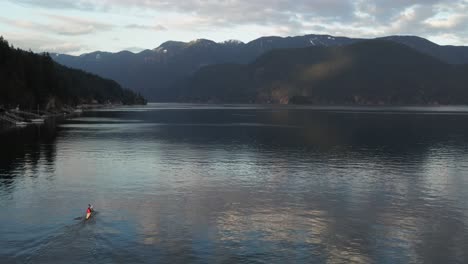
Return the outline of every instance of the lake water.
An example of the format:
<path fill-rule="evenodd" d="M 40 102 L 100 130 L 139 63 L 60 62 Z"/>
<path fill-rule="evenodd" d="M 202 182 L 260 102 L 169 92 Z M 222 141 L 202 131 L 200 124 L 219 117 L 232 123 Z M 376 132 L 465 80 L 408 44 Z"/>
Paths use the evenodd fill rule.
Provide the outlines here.
<path fill-rule="evenodd" d="M 51 122 L 41 127 L 8 130 L 0 134 L 0 263 L 18 263 L 468 263 L 468 107 L 406 108 L 357 108 L 187 105 L 173 104 L 151 104 L 144 107 L 117 108 L 87 112 L 80 117 L 55 124 Z M 88 203 L 93 204 L 98 214 L 86 222 L 82 219 Z"/>

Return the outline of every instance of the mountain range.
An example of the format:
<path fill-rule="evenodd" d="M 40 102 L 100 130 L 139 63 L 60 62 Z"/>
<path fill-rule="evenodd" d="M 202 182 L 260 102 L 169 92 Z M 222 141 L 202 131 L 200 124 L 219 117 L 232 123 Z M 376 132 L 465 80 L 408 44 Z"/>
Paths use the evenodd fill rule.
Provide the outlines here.
<path fill-rule="evenodd" d="M 181 81 L 171 89 L 169 100 L 173 101 L 246 103 L 315 104 L 327 105 L 340 104 L 381 105 L 426 105 L 449 104 L 468 104 L 468 66 L 449 64 L 431 56 L 422 53 L 402 44 L 384 40 L 367 40 L 348 45 L 329 47 L 317 46 L 305 48 L 274 50 L 263 55 L 250 64 L 222 64 L 203 67 L 190 77 Z"/>
<path fill-rule="evenodd" d="M 200 71 L 206 71 L 205 66 L 224 64 L 224 67 L 239 67 L 253 63 L 262 56 L 272 51 L 285 49 L 290 50 L 313 47 L 331 48 L 350 45 L 369 41 L 364 39 L 341 37 L 326 35 L 306 35 L 294 37 L 264 37 L 245 43 L 233 40 L 219 43 L 204 39 L 186 42 L 169 41 L 152 50 L 147 50 L 137 53 L 126 51 L 116 53 L 102 52 L 96 52 L 75 56 L 59 54 L 52 54 L 52 58 L 59 63 L 69 67 L 76 68 L 115 80 L 120 84 L 142 94 L 153 101 L 173 101 L 188 97 L 179 95 L 183 83 Z M 422 38 L 414 36 L 389 36 L 377 39 L 401 44 L 429 56 L 436 58 L 443 63 L 456 65 L 463 64 L 468 64 L 468 47 L 460 46 L 441 46 Z"/>

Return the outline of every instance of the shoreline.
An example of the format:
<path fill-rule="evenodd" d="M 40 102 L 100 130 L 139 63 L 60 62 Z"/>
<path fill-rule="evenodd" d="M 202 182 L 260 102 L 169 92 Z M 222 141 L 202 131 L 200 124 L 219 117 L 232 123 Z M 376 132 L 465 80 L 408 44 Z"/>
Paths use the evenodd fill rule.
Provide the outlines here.
<path fill-rule="evenodd" d="M 79 116 L 86 111 L 90 111 L 96 109 L 115 108 L 113 107 L 123 106 L 123 104 L 84 104 L 82 105 L 78 105 L 74 107 L 69 106 L 65 106 L 60 109 L 52 110 L 53 111 L 39 110 L 34 111 L 28 110 L 28 111 L 16 109 L 12 109 L 8 110 L 0 108 L 0 132 L 8 130 L 14 128 L 24 128 L 28 127 L 32 125 L 42 125 L 52 119 L 67 119 Z"/>
<path fill-rule="evenodd" d="M 278 108 L 287 109 L 308 109 L 318 111 L 349 112 L 391 112 L 395 113 L 404 112 L 412 112 L 416 113 L 420 112 L 441 113 L 451 113 L 455 114 L 468 112 L 468 105 L 447 105 L 443 104 L 431 105 L 377 105 L 345 104 L 341 105 L 333 104 L 275 104 L 269 103 L 265 104 L 249 103 L 225 103 L 203 102 L 149 102 L 145 105 L 152 104 L 184 104 L 214 106 L 220 105 L 227 106 L 239 105 L 246 106 L 257 106 Z M 0 107 L 0 132 L 14 128 L 24 128 L 33 125 L 42 125 L 52 119 L 67 119 L 79 116 L 85 112 L 97 109 L 110 109 L 123 106 L 137 106 L 139 105 L 110 104 L 83 104 L 73 107 L 69 106 L 65 106 L 58 110 L 54 110 L 50 112 L 43 110 L 38 110 L 32 112 L 15 109 L 6 110 Z M 452 109 L 454 108 L 467 108 L 465 109 Z"/>

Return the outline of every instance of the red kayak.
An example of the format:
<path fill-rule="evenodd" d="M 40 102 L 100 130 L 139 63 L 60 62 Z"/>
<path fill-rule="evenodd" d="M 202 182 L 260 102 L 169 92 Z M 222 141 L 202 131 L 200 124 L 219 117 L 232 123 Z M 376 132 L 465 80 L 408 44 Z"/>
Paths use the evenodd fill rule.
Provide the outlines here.
<path fill-rule="evenodd" d="M 88 208 L 86 212 L 86 220 L 88 220 L 91 216 L 91 212 L 92 212 L 90 208 Z"/>

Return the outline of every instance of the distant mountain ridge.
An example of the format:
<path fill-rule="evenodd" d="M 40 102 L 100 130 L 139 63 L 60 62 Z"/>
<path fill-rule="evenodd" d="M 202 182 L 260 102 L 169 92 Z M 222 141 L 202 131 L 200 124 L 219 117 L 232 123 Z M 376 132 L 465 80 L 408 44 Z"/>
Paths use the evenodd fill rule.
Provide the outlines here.
<path fill-rule="evenodd" d="M 303 48 L 273 50 L 261 56 L 251 64 L 222 64 L 203 67 L 190 77 L 178 83 L 168 93 L 168 101 L 232 103 L 259 103 L 343 105 L 355 104 L 364 105 L 426 105 L 449 104 L 468 104 L 468 65 L 459 65 L 449 64 L 431 56 L 419 52 L 405 45 L 380 39 L 358 42 L 349 45 L 328 47 L 318 46 Z"/>
<path fill-rule="evenodd" d="M 262 55 L 272 50 L 281 49 L 301 48 L 317 46 L 331 47 L 349 45 L 366 39 L 339 37 L 328 35 L 306 35 L 293 37 L 262 37 L 247 43 L 234 40 L 219 43 L 205 39 L 200 39 L 189 42 L 168 41 L 153 50 L 147 50 L 137 53 L 123 51 L 115 53 L 103 52 L 95 52 L 76 56 L 53 54 L 53 59 L 59 63 L 69 67 L 76 68 L 115 80 L 120 84 L 144 95 L 152 100 L 158 101 L 166 97 L 175 83 L 191 75 L 201 68 L 209 65 L 231 63 L 245 64 L 250 63 Z M 389 36 L 378 39 L 387 40 L 403 44 L 421 52 L 439 59 L 450 64 L 468 64 L 468 47 L 462 46 L 441 46 L 422 38 L 414 36 Z"/>

